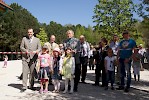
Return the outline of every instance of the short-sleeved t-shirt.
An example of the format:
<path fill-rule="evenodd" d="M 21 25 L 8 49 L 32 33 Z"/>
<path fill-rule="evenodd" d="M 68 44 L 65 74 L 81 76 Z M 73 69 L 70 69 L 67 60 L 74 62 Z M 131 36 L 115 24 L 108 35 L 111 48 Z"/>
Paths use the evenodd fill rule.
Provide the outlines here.
<path fill-rule="evenodd" d="M 40 54 L 42 55 L 38 55 L 40 56 L 38 57 L 40 61 L 40 67 L 45 67 L 49 66 L 49 63 L 51 58 L 49 54 Z"/>
<path fill-rule="evenodd" d="M 107 62 L 106 66 L 107 64 L 106 68 L 107 66 L 107 70 L 112 71 L 114 71 L 114 62 L 116 58 L 113 56 L 112 57 L 106 56 L 105 59 Z"/>
<path fill-rule="evenodd" d="M 132 39 L 128 39 L 130 40 L 122 40 L 119 44 L 119 54 L 120 58 L 125 59 L 126 58 L 130 58 L 131 54 L 132 56 L 132 51 L 135 46 L 136 48 L 136 42 Z"/>

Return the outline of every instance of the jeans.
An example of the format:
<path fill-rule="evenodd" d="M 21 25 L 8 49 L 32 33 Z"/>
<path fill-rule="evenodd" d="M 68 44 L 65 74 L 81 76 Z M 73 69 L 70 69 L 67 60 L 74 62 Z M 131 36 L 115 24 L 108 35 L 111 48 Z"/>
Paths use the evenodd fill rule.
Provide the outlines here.
<path fill-rule="evenodd" d="M 125 59 L 121 59 L 121 57 L 119 60 L 120 64 L 121 78 L 121 86 L 124 87 L 125 85 L 125 78 L 127 74 L 127 84 L 126 88 L 130 88 L 131 80 L 131 61 L 130 61 L 127 63 L 123 62 L 125 61 Z"/>
<path fill-rule="evenodd" d="M 111 83 L 112 88 L 113 87 L 114 81 L 114 77 L 115 77 L 114 73 L 116 72 L 112 71 L 109 71 L 108 69 L 107 73 L 106 77 L 107 76 L 106 81 L 106 85 L 107 87 L 110 80 Z"/>

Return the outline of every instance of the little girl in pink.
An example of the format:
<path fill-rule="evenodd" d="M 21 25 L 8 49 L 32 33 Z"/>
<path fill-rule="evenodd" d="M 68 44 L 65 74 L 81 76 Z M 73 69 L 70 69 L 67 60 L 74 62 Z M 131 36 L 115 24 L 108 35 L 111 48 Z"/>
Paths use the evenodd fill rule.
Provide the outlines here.
<path fill-rule="evenodd" d="M 43 46 L 41 55 L 39 55 L 38 59 L 39 57 L 39 65 L 38 72 L 40 83 L 41 88 L 39 92 L 41 93 L 45 93 L 48 92 L 48 85 L 50 73 L 50 70 L 52 73 L 51 62 L 50 64 L 51 60 L 51 57 L 48 53 L 48 47 L 47 46 Z M 45 90 L 43 87 L 44 83 L 45 85 Z"/>
<path fill-rule="evenodd" d="M 8 56 L 6 55 L 4 55 L 4 64 L 3 68 L 6 68 L 7 66 Z"/>

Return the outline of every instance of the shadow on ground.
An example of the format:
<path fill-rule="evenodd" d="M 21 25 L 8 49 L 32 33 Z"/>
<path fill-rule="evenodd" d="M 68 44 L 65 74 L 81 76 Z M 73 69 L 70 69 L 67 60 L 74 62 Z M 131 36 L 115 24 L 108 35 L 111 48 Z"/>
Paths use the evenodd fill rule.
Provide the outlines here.
<path fill-rule="evenodd" d="M 90 81 L 94 81 L 94 77 L 95 77 L 94 73 L 88 73 L 87 76 L 87 80 L 89 80 L 89 83 L 85 84 L 81 83 L 79 83 L 78 92 L 74 92 L 73 94 L 66 93 L 68 94 L 63 94 L 62 91 L 59 93 L 54 93 L 50 92 L 53 90 L 53 85 L 49 85 L 49 93 L 43 94 L 39 94 L 39 92 L 38 91 L 34 91 L 31 93 L 27 93 L 26 96 L 23 96 L 18 99 L 38 100 L 36 99 L 41 100 L 149 100 L 149 96 L 147 92 L 146 92 L 131 88 L 129 93 L 125 93 L 124 91 L 115 90 L 111 90 L 109 87 L 109 90 L 104 90 L 104 88 L 99 86 L 92 86 L 90 82 Z M 64 89 L 64 81 L 62 81 L 61 84 L 61 91 L 62 90 Z M 134 80 L 132 80 L 132 84 L 138 85 L 142 86 L 140 84 L 134 83 L 133 84 Z M 146 84 L 148 87 L 148 82 L 142 82 L 141 80 L 142 84 Z M 36 90 L 39 90 L 39 86 L 38 89 Z"/>

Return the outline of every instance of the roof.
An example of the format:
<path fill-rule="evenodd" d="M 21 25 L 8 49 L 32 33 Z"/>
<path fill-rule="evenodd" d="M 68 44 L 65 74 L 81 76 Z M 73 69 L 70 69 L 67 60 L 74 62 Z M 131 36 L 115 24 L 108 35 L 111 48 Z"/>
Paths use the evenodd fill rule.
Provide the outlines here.
<path fill-rule="evenodd" d="M 10 10 L 14 10 L 9 6 L 2 0 L 0 0 L 0 7 L 5 8 L 5 7 L 9 9 Z"/>

